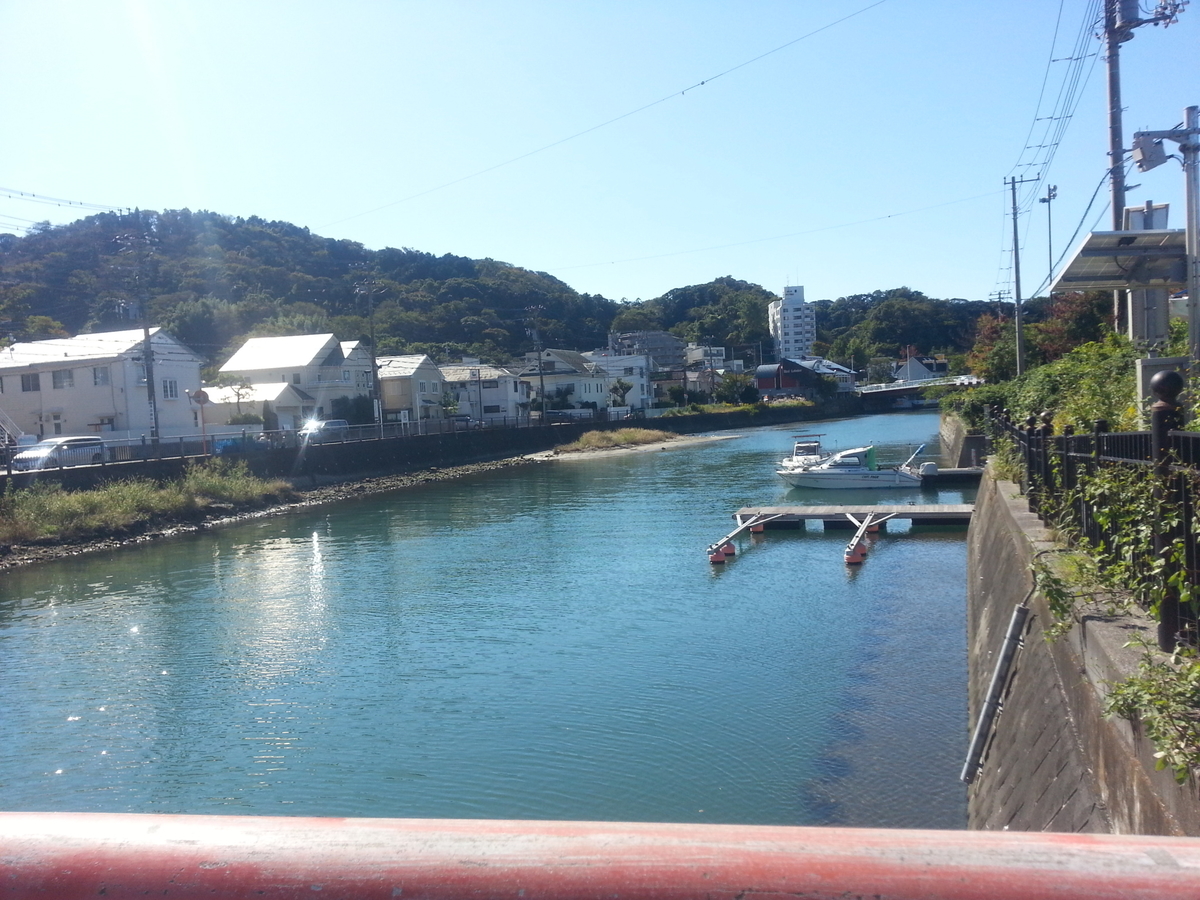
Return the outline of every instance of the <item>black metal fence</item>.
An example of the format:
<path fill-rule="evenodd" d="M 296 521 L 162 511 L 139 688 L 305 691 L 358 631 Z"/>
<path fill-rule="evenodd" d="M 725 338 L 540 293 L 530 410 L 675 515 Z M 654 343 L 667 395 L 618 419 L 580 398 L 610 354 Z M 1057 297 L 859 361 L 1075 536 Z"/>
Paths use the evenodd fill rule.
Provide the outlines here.
<path fill-rule="evenodd" d="M 1048 416 L 1013 423 L 1007 412 L 992 411 L 992 437 L 1008 437 L 1017 454 L 1021 488 L 1030 510 L 1083 548 L 1096 548 L 1098 557 L 1120 559 L 1132 584 L 1153 585 L 1159 623 L 1159 646 L 1168 651 L 1180 643 L 1197 644 L 1197 605 L 1191 598 L 1194 587 L 1200 586 L 1200 520 L 1196 509 L 1200 487 L 1200 433 L 1179 430 L 1178 405 L 1156 403 L 1151 431 L 1109 432 L 1106 422 L 1096 421 L 1090 432 L 1053 434 Z M 1097 476 L 1106 471 L 1119 476 L 1124 490 L 1097 490 Z M 1141 544 L 1142 553 L 1130 554 L 1130 548 L 1139 544 L 1127 533 L 1132 527 L 1150 538 Z M 1131 521 L 1130 509 L 1141 509 L 1145 514 L 1137 521 Z M 1113 514 L 1119 506 L 1124 514 Z"/>

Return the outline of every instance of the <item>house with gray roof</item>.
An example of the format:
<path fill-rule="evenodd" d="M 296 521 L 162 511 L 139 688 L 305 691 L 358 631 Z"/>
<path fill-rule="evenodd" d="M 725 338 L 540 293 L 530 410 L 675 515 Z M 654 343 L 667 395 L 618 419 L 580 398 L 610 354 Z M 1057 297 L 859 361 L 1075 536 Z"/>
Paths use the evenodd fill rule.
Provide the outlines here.
<path fill-rule="evenodd" d="M 459 364 L 444 365 L 440 368 L 446 387 L 457 406 L 457 412 L 489 424 L 515 424 L 528 418 L 531 395 L 529 382 L 510 369 L 481 363 L 476 360 L 465 360 Z"/>
<path fill-rule="evenodd" d="M 251 385 L 286 382 L 312 398 L 311 408 L 305 410 L 305 416 L 321 419 L 334 417 L 333 401 L 361 397 L 373 398 L 373 362 L 370 352 L 358 341 L 339 342 L 333 334 L 251 338 L 220 368 L 220 374 L 242 379 Z"/>
<path fill-rule="evenodd" d="M 156 327 L 149 329 L 154 402 L 147 387 L 146 332 L 141 329 L 90 334 L 14 344 L 0 349 L 0 439 L 15 441 L 54 436 L 101 434 L 114 440 L 153 435 L 152 420 L 156 412 L 159 436 L 175 436 L 199 432 L 199 408 L 189 396 L 201 386 L 201 358 L 166 332 Z"/>
<path fill-rule="evenodd" d="M 603 366 L 590 360 L 579 352 L 559 349 L 547 349 L 542 351 L 527 353 L 518 373 L 521 378 L 529 382 L 534 396 L 534 406 L 538 408 L 543 392 L 547 409 L 591 408 L 602 409 L 611 406 L 610 389 L 614 379 Z"/>
<path fill-rule="evenodd" d="M 445 389 L 442 372 L 429 356 L 422 354 L 382 357 L 377 359 L 383 417 L 384 423 L 407 423 L 443 418 L 443 394 Z"/>

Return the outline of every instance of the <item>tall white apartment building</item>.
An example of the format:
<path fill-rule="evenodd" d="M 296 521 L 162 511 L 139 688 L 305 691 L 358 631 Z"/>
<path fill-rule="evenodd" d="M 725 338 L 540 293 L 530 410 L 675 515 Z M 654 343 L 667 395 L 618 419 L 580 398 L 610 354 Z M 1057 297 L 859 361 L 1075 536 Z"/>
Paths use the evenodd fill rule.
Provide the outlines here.
<path fill-rule="evenodd" d="M 783 299 L 769 303 L 769 328 L 774 341 L 777 359 L 798 359 L 812 354 L 813 344 L 816 338 L 815 307 L 804 300 L 804 288 L 800 286 L 787 286 L 784 290 Z"/>

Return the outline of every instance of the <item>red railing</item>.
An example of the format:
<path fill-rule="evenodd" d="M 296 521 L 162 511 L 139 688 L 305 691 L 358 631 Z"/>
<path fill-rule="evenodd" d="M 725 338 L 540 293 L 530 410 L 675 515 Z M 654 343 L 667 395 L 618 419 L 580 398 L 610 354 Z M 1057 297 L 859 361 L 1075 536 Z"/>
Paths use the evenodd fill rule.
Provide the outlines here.
<path fill-rule="evenodd" d="M 703 825 L 467 820 L 342 819 L 63 813 L 0 813 L 0 897 L 212 898 L 393 898 L 443 900 L 669 900 L 762 897 L 916 900 L 1083 900 L 1200 897 L 1200 839 L 1170 837 Z"/>

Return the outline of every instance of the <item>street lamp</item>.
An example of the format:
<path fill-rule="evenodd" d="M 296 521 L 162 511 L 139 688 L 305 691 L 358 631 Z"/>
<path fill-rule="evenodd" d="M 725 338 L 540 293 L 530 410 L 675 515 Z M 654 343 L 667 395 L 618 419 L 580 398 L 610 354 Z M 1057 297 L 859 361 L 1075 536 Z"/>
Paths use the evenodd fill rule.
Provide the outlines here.
<path fill-rule="evenodd" d="M 1056 199 L 1057 195 L 1057 188 L 1055 185 L 1047 186 L 1047 196 L 1039 199 L 1039 203 L 1046 203 L 1048 222 L 1048 285 L 1053 284 L 1053 263 L 1052 240 L 1052 226 L 1051 207 L 1052 201 Z"/>

